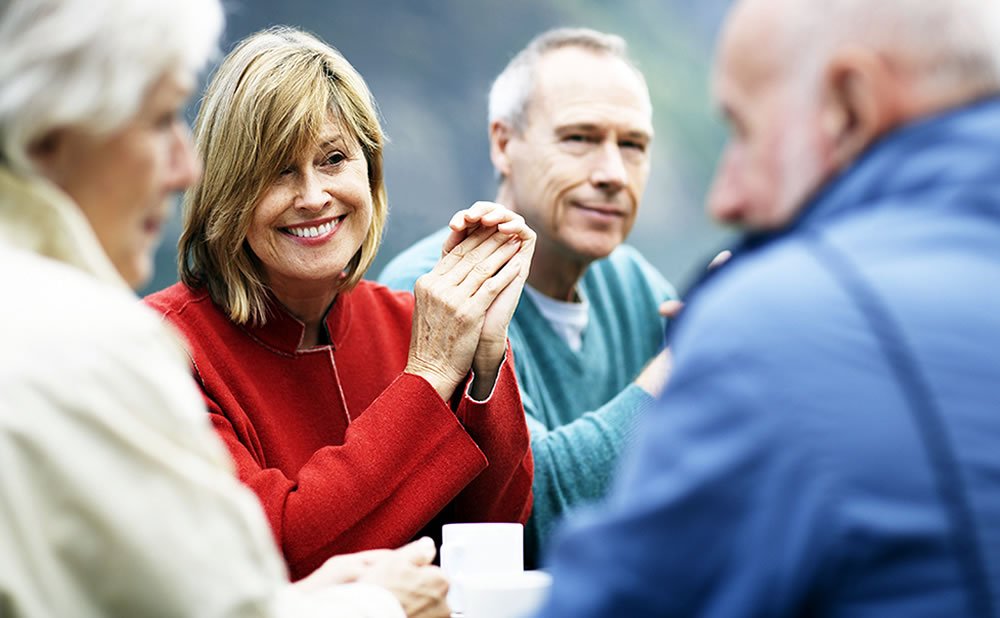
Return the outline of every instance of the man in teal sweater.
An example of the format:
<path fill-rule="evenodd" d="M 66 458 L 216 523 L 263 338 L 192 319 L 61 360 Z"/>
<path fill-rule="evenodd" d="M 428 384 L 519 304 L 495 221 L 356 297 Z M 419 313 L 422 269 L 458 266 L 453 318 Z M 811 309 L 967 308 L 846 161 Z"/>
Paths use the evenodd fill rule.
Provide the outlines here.
<path fill-rule="evenodd" d="M 644 78 L 626 56 L 624 41 L 619 37 L 582 29 L 557 29 L 538 36 L 508 64 L 492 85 L 489 104 L 491 158 L 501 180 L 496 201 L 518 212 L 539 235 L 527 285 L 509 329 L 535 460 L 534 508 L 528 528 L 526 558 L 531 565 L 566 509 L 603 497 L 619 455 L 628 443 L 636 415 L 657 397 L 668 372 L 669 358 L 661 349 L 664 325 L 659 306 L 676 295 L 669 283 L 632 248 L 622 244 L 633 225 L 649 171 L 649 150 L 652 137 L 651 104 Z M 412 289 L 415 280 L 434 266 L 449 232 L 447 228 L 424 239 L 395 258 L 378 277 L 381 282 L 399 289 Z"/>

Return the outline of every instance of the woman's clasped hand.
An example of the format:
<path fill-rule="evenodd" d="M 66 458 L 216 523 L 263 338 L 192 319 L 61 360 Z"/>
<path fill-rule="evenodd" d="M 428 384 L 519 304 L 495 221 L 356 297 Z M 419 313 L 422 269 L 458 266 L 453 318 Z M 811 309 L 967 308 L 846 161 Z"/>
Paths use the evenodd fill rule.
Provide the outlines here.
<path fill-rule="evenodd" d="M 433 270 L 417 280 L 414 291 L 416 302 L 407 371 L 419 375 L 431 383 L 443 398 L 449 398 L 471 368 L 475 376 L 469 395 L 478 400 L 486 399 L 491 391 L 505 354 L 507 328 L 527 277 L 535 242 L 535 234 L 525 223 L 522 217 L 500 205 L 490 202 L 478 202 L 470 208 L 456 213 L 450 224 L 452 231 L 443 248 L 441 258 Z"/>

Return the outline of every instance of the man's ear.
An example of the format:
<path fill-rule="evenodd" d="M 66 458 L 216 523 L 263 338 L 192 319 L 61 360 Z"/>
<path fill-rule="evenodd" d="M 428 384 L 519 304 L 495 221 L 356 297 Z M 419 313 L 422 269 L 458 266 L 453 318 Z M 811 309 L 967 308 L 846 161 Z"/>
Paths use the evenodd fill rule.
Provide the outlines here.
<path fill-rule="evenodd" d="M 839 51 L 832 57 L 823 74 L 823 95 L 820 125 L 830 149 L 832 160 L 836 167 L 844 166 L 855 159 L 882 134 L 899 124 L 904 118 L 904 104 L 901 98 L 906 90 L 900 77 L 884 57 L 870 50 L 859 48 L 848 48 Z"/>
<path fill-rule="evenodd" d="M 490 123 L 489 129 L 490 151 L 491 160 L 495 168 L 501 176 L 508 177 L 511 165 L 507 149 L 509 145 L 510 140 L 513 135 L 513 129 L 502 121 L 497 120 Z"/>

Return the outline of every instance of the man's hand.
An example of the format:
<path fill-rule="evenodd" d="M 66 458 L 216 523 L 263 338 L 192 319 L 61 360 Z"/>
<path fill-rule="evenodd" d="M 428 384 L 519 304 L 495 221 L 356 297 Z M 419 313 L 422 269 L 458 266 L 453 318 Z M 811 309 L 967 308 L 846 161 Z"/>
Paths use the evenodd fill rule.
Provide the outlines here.
<path fill-rule="evenodd" d="M 667 300 L 660 304 L 658 308 L 659 314 L 663 317 L 671 319 L 676 318 L 680 313 L 683 308 L 684 304 L 681 300 Z"/>
<path fill-rule="evenodd" d="M 669 348 L 664 348 L 661 352 L 656 355 L 646 366 L 635 380 L 635 384 L 641 388 L 647 393 L 654 398 L 659 397 L 668 380 L 672 367 L 672 356 Z"/>
<path fill-rule="evenodd" d="M 672 369 L 672 356 L 669 348 L 666 348 L 651 360 L 636 379 L 635 383 L 653 397 L 658 397 L 665 386 Z M 658 311 L 662 317 L 673 319 L 678 317 L 684 307 L 684 303 L 679 300 L 669 300 L 659 304 Z M 712 270 L 726 263 L 732 255 L 731 251 L 723 250 L 712 259 L 707 268 Z"/>
<path fill-rule="evenodd" d="M 672 319 L 677 317 L 680 313 L 684 306 L 684 302 L 677 300 L 669 300 L 661 303 L 658 309 L 661 316 Z M 711 271 L 719 267 L 727 262 L 731 258 L 732 254 L 730 250 L 723 250 L 716 255 L 707 266 L 707 270 Z"/>

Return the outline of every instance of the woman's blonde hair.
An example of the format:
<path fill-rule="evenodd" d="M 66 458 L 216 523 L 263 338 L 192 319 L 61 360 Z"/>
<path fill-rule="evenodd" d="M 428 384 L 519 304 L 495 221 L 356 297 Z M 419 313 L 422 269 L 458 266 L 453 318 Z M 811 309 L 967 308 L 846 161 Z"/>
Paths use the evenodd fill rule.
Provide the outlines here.
<path fill-rule="evenodd" d="M 304 150 L 316 146 L 332 113 L 358 142 L 366 160 L 373 207 L 372 221 L 366 237 L 346 268 L 346 277 L 337 284 L 342 292 L 354 287 L 371 264 L 381 242 L 387 211 L 382 158 L 384 137 L 374 100 L 362 77 L 340 53 L 310 34 L 283 26 L 259 32 L 241 41 L 222 63 L 209 84 L 195 124 L 196 145 L 205 167 L 201 180 L 185 195 L 183 229 L 179 242 L 180 281 L 192 288 L 205 287 L 214 301 L 226 311 L 233 322 L 262 324 L 266 321 L 268 291 L 261 265 L 246 241 L 256 205 L 282 170 Z"/>

